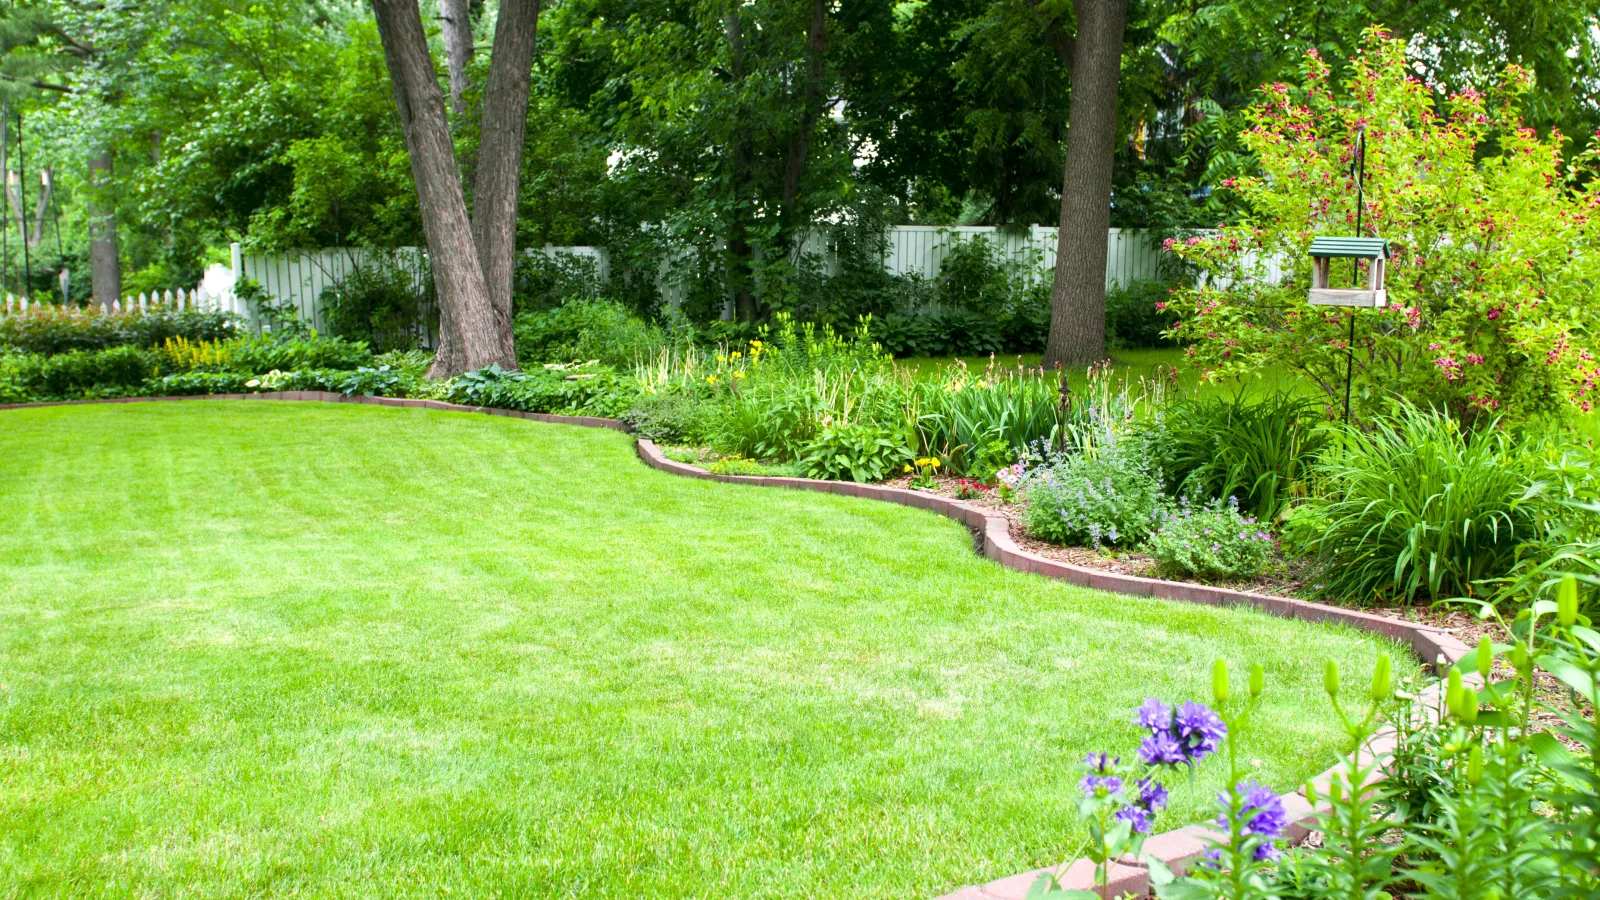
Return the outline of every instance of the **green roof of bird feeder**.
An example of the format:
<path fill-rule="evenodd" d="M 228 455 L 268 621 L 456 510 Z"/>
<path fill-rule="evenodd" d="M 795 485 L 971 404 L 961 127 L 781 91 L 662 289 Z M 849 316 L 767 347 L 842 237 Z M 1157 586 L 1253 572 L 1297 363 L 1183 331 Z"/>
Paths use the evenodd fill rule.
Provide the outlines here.
<path fill-rule="evenodd" d="M 1314 238 L 1310 248 L 1310 256 L 1318 258 L 1337 258 L 1388 259 L 1390 255 L 1387 239 L 1380 238 L 1339 237 L 1319 236 Z"/>

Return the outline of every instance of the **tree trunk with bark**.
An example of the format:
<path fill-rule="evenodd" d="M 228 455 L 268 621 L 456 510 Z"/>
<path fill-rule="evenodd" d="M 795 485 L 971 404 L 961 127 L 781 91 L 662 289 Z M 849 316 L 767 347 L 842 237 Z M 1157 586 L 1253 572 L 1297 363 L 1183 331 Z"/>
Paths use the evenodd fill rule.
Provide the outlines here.
<path fill-rule="evenodd" d="M 1052 41 L 1068 56 L 1071 91 L 1050 330 L 1044 358 L 1046 364 L 1074 365 L 1099 361 L 1105 356 L 1105 287 L 1110 203 L 1116 134 L 1118 83 L 1128 0 L 1074 0 L 1077 35 L 1070 41 Z"/>
<path fill-rule="evenodd" d="M 94 300 L 99 303 L 108 311 L 121 293 L 122 288 L 118 239 L 114 200 L 111 196 L 113 154 L 109 149 L 90 156 L 88 160 L 88 223 L 90 235 L 91 288 Z"/>
<path fill-rule="evenodd" d="M 516 224 L 533 55 L 536 43 L 540 0 L 502 0 L 495 32 L 492 57 L 482 105 L 482 122 L 475 180 L 472 233 L 497 326 L 511 335 L 511 298 L 516 248 Z"/>
<path fill-rule="evenodd" d="M 442 345 L 429 374 L 437 378 L 495 364 L 511 369 L 517 365 L 510 330 L 499 328 L 475 247 L 444 108 L 444 98 L 436 78 L 416 0 L 371 0 L 396 100 L 398 115 L 410 157 L 441 315 L 441 342 L 456 341 L 447 354 Z"/>
<path fill-rule="evenodd" d="M 474 48 L 470 0 L 439 0 L 439 18 L 446 55 L 451 111 L 458 121 L 458 129 L 468 111 L 465 96 L 470 87 L 468 71 L 474 56 Z"/>

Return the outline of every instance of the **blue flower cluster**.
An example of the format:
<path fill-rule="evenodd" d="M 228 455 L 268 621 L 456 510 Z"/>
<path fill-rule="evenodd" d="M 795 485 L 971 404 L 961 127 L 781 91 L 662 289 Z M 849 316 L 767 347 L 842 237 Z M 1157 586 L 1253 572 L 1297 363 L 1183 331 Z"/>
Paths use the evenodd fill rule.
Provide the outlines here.
<path fill-rule="evenodd" d="M 1269 787 L 1253 782 L 1245 782 L 1238 785 L 1237 789 L 1243 796 L 1240 818 L 1240 832 L 1243 837 L 1257 836 L 1264 839 L 1255 850 L 1255 857 L 1258 861 L 1277 857 L 1279 851 L 1273 842 L 1282 836 L 1287 826 L 1287 814 L 1280 797 Z M 1219 800 L 1225 811 L 1229 805 L 1228 794 L 1219 794 Z M 1225 813 L 1218 818 L 1218 826 L 1224 829 L 1228 827 L 1227 817 Z"/>
<path fill-rule="evenodd" d="M 1202 704 L 1191 701 L 1183 704 L 1175 710 L 1153 698 L 1148 698 L 1137 710 L 1134 722 L 1150 733 L 1139 746 L 1139 757 L 1146 765 L 1194 765 L 1216 751 L 1227 734 L 1227 728 L 1216 713 Z"/>
<path fill-rule="evenodd" d="M 1080 789 L 1086 797 L 1114 798 L 1122 805 L 1113 816 L 1115 820 L 1128 822 L 1135 834 L 1149 834 L 1153 826 L 1155 814 L 1167 805 L 1168 790 L 1149 776 L 1137 778 L 1134 782 L 1134 791 L 1130 794 L 1125 792 L 1126 780 L 1115 773 L 1122 762 L 1120 757 L 1110 757 L 1104 753 L 1092 754 L 1085 758 L 1084 763 L 1087 773 L 1079 782 Z"/>

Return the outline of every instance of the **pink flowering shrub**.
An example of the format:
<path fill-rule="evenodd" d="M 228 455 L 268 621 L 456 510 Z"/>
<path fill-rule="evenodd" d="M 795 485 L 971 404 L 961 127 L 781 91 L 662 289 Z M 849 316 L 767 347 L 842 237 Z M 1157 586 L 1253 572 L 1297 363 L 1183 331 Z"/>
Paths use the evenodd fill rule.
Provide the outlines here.
<path fill-rule="evenodd" d="M 1315 235 L 1347 236 L 1355 233 L 1356 193 L 1351 167 L 1358 129 L 1366 129 L 1366 179 L 1362 234 L 1390 240 L 1386 308 L 1357 311 L 1353 398 L 1358 412 L 1373 412 L 1395 395 L 1470 418 L 1483 413 L 1516 417 L 1568 407 L 1589 410 L 1600 374 L 1595 361 L 1600 270 L 1600 179 L 1595 179 L 1598 140 L 1568 164 L 1562 157 L 1567 138 L 1557 133 L 1542 137 L 1520 123 L 1518 101 L 1530 84 L 1525 71 L 1508 68 L 1494 93 L 1458 92 L 1437 110 L 1432 88 L 1409 74 L 1403 44 L 1374 27 L 1354 62 L 1352 78 L 1337 91 L 1329 82 L 1329 67 L 1312 51 L 1304 61 L 1302 85 L 1265 85 L 1242 138 L 1259 162 L 1259 175 L 1223 182 L 1251 211 L 1237 224 L 1167 246 L 1205 273 L 1196 287 L 1176 290 L 1167 306 L 1176 321 L 1170 331 L 1208 379 L 1244 374 L 1270 365 L 1297 369 L 1324 389 L 1332 407 L 1342 403 L 1350 309 L 1309 305 L 1310 243 Z M 1334 287 L 1348 285 L 1354 261 L 1334 260 Z"/>

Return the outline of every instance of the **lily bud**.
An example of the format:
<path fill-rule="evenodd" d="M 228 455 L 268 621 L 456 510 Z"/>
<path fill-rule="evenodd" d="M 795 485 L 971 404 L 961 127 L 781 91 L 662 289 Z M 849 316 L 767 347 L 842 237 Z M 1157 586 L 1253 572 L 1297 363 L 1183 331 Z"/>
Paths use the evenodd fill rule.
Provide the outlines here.
<path fill-rule="evenodd" d="M 1317 792 L 1315 784 L 1313 780 L 1308 779 L 1305 784 L 1303 790 L 1304 796 L 1310 806 L 1315 807 L 1317 803 Z"/>
<path fill-rule="evenodd" d="M 1337 664 L 1330 659 L 1325 665 L 1324 676 L 1324 688 L 1327 694 L 1332 698 L 1336 698 L 1339 690 L 1339 673 Z"/>
<path fill-rule="evenodd" d="M 1483 635 L 1478 643 L 1476 660 L 1478 673 L 1486 682 L 1492 671 L 1493 654 L 1492 643 L 1488 635 Z"/>
<path fill-rule="evenodd" d="M 1470 726 L 1474 724 L 1478 715 L 1478 696 L 1476 690 L 1470 687 L 1464 687 L 1461 692 L 1460 705 L 1460 717 L 1464 724 Z"/>
<path fill-rule="evenodd" d="M 1447 676 L 1445 699 L 1445 707 L 1451 714 L 1458 714 L 1463 683 L 1459 670 L 1451 667 Z"/>
<path fill-rule="evenodd" d="M 1213 697 L 1216 705 L 1221 706 L 1228 701 L 1230 694 L 1229 678 L 1226 661 L 1220 658 L 1214 662 L 1212 673 L 1212 683 Z"/>
<path fill-rule="evenodd" d="M 1576 622 L 1578 607 L 1577 582 L 1572 576 L 1568 576 L 1563 579 L 1558 588 L 1557 596 L 1558 614 L 1558 622 L 1564 627 L 1572 627 Z"/>
<path fill-rule="evenodd" d="M 1531 659 L 1526 644 L 1519 640 L 1512 648 L 1509 654 L 1510 661 L 1515 669 L 1524 676 L 1528 675 L 1531 668 Z"/>
<path fill-rule="evenodd" d="M 1392 659 L 1388 653 L 1381 653 L 1375 666 L 1370 691 L 1370 697 L 1375 702 L 1381 702 L 1390 698 L 1393 692 L 1392 679 Z"/>
<path fill-rule="evenodd" d="M 1249 693 L 1252 698 L 1259 697 L 1264 690 L 1265 674 L 1264 668 L 1260 663 L 1255 663 L 1250 667 L 1249 678 Z"/>
<path fill-rule="evenodd" d="M 1482 781 L 1484 759 L 1481 745 L 1474 745 L 1469 752 L 1467 771 L 1467 779 L 1469 784 L 1476 786 Z"/>

